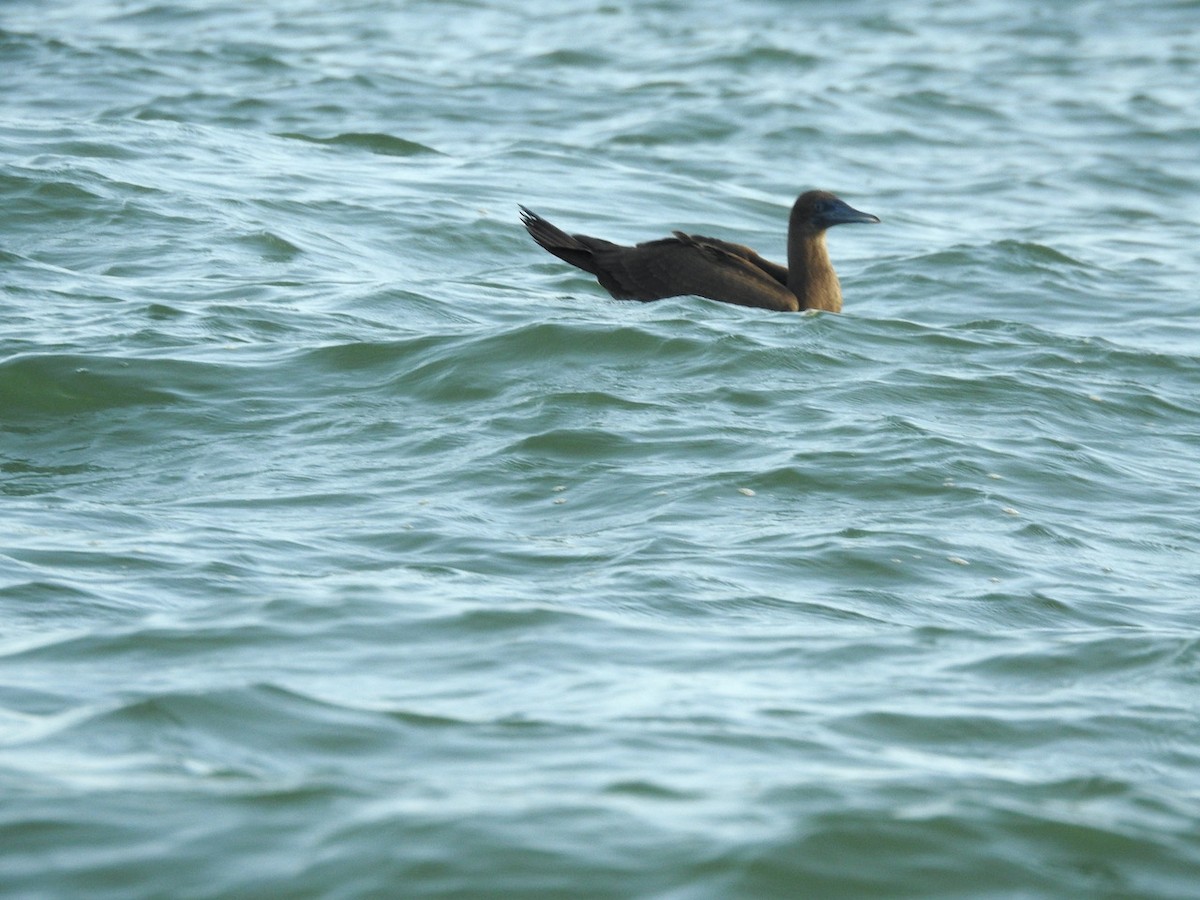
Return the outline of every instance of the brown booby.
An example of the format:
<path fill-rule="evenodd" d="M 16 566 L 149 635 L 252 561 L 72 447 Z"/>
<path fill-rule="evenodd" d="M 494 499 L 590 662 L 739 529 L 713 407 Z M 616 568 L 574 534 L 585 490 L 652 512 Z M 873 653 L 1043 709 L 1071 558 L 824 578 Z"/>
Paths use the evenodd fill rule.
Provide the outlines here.
<path fill-rule="evenodd" d="M 714 238 L 675 232 L 672 237 L 626 246 L 581 234 L 569 235 L 525 207 L 520 207 L 522 222 L 537 243 L 557 257 L 596 276 L 600 284 L 619 300 L 652 301 L 680 295 L 696 295 L 723 302 L 780 311 L 822 310 L 840 312 L 842 304 L 840 285 L 827 253 L 824 231 L 835 225 L 853 223 L 878 223 L 880 218 L 854 209 L 829 191 L 808 191 L 795 200 L 788 225 L 788 267 L 766 260 L 747 247 Z"/>

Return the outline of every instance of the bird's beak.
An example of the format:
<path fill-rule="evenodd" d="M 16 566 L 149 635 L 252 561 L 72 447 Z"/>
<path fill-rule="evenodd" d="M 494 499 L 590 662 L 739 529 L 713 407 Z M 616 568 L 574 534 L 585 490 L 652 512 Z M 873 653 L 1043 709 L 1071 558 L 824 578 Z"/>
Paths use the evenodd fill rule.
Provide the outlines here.
<path fill-rule="evenodd" d="M 825 214 L 824 219 L 828 227 L 841 224 L 866 223 L 877 223 L 881 221 L 877 216 L 854 209 L 844 202 L 839 201 L 839 205 Z"/>

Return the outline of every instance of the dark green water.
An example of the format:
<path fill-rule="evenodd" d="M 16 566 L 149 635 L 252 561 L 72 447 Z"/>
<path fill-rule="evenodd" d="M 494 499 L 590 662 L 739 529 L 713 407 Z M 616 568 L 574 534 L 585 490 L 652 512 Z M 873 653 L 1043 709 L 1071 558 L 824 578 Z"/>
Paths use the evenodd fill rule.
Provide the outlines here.
<path fill-rule="evenodd" d="M 1196 247 L 1200 208 L 1200 3 L 864 2 L 637 3 L 87 2 L 0 5 L 0 895 L 26 897 L 1195 897 L 1200 879 L 1200 553 L 1200 329 Z M 798 191 L 829 187 L 884 223 L 829 235 L 847 301 L 844 316 L 771 314 L 689 298 L 626 304 L 532 245 L 515 216 L 522 202 L 570 229 L 631 242 L 685 229 L 734 239 L 780 259 L 788 208 Z"/>

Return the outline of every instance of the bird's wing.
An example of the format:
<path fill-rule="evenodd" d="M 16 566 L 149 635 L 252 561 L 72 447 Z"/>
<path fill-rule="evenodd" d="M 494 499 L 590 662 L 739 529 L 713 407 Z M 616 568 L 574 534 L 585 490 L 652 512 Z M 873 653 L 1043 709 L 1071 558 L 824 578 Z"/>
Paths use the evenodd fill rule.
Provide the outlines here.
<path fill-rule="evenodd" d="M 764 258 L 750 248 L 746 246 L 706 236 L 692 235 L 686 235 L 680 232 L 674 232 L 677 238 L 684 239 L 712 246 L 744 259 L 763 271 L 782 285 L 787 286 L 788 270 L 786 266 L 780 265 Z"/>
<path fill-rule="evenodd" d="M 771 271 L 760 264 L 768 262 L 745 247 L 677 232 L 676 236 L 627 247 L 616 245 L 594 246 L 593 257 L 601 284 L 620 299 L 653 300 L 682 295 L 695 295 L 733 304 L 784 311 L 799 310 L 799 300 Z M 786 282 L 786 268 L 767 263 L 782 272 Z"/>

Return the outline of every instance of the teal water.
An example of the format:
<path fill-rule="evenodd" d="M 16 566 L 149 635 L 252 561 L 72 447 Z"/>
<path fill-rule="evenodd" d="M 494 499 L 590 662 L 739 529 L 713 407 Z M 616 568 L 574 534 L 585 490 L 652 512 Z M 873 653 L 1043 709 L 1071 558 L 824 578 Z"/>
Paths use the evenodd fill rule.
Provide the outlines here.
<path fill-rule="evenodd" d="M 27 897 L 1195 897 L 1200 879 L 1200 552 L 1200 327 L 1196 245 L 1200 213 L 1200 3 L 940 2 L 692 2 L 11 2 L 0 8 L 0 772 L 0 895 Z M 632 242 L 684 228 L 740 241 L 780 259 L 790 201 L 810 187 L 831 188 L 884 224 L 830 233 L 846 314 L 779 315 L 687 298 L 623 304 L 531 243 L 515 215 L 522 202 L 569 229 Z"/>

